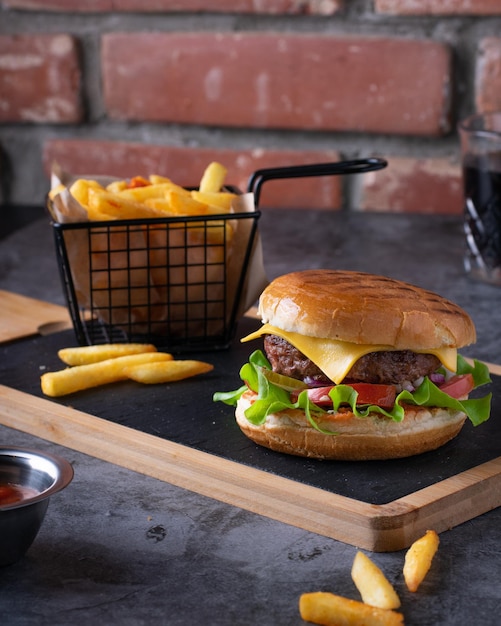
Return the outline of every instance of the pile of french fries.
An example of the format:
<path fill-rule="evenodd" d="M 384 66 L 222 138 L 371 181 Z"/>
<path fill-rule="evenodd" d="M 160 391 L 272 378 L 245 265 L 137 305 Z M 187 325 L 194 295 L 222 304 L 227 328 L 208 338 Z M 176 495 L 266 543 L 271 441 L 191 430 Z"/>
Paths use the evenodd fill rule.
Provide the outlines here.
<path fill-rule="evenodd" d="M 59 350 L 58 357 L 68 366 L 61 370 L 44 373 L 41 377 L 41 387 L 44 394 L 51 397 L 59 397 L 98 386 L 129 379 L 144 384 L 156 384 L 173 382 L 209 372 L 213 369 L 213 365 L 198 360 L 175 360 L 172 354 L 160 352 L 151 344 L 128 343 L 130 344 L 106 344 L 66 348 Z"/>
<path fill-rule="evenodd" d="M 300 616 L 306 621 L 326 626 L 404 626 L 404 615 L 394 609 L 400 609 L 401 602 L 396 590 L 378 566 L 362 552 L 357 552 L 352 565 L 351 576 L 361 596 L 361 601 L 348 598 L 327 592 L 315 592 L 302 594 L 299 601 Z M 407 589 L 411 592 L 416 592 L 427 574 L 439 545 L 439 539 L 436 531 L 428 530 L 423 536 L 415 541 L 406 552 L 403 570 L 403 576 Z"/>
<path fill-rule="evenodd" d="M 197 190 L 189 190 L 175 183 L 171 179 L 157 175 L 151 175 L 147 178 L 136 176 L 128 180 L 116 180 L 105 186 L 93 179 L 79 178 L 69 186 L 69 192 L 85 210 L 90 221 L 106 221 L 120 219 L 135 219 L 198 216 L 230 213 L 236 194 L 223 190 L 227 171 L 226 167 L 217 162 L 211 162 L 204 171 Z M 50 191 L 49 197 L 53 200 L 65 187 L 61 184 Z"/>

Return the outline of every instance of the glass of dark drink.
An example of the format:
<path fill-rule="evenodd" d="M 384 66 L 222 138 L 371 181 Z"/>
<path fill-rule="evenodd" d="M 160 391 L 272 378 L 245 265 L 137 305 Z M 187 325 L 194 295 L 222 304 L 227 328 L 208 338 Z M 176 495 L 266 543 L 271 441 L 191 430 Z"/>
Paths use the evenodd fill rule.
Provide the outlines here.
<path fill-rule="evenodd" d="M 466 271 L 473 278 L 501 286 L 501 112 L 474 114 L 459 123 L 459 131 L 461 146 L 464 192 L 465 203 L 464 208 L 464 227 L 466 238 L 466 249 L 464 261 Z"/>

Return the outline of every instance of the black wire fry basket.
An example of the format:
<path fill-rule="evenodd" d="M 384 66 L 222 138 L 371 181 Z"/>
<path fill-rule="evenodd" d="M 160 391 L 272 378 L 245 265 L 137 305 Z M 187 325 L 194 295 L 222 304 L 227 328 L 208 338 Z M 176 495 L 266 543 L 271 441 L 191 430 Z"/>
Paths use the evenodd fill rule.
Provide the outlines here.
<path fill-rule="evenodd" d="M 114 342 L 151 342 L 160 347 L 167 347 L 172 350 L 203 347 L 213 349 L 226 348 L 232 341 L 243 286 L 256 233 L 259 212 L 216 216 L 190 216 L 181 218 L 123 220 L 106 222 L 54 223 L 56 251 L 64 292 L 78 343 L 84 345 Z M 242 242 L 234 251 L 233 239 L 235 231 L 245 231 L 239 236 Z"/>
<path fill-rule="evenodd" d="M 249 178 L 248 191 L 254 194 L 254 210 L 227 214 L 122 220 L 65 222 L 52 221 L 57 259 L 64 293 L 78 343 L 82 345 L 134 342 L 147 342 L 172 351 L 227 349 L 234 338 L 238 320 L 245 312 L 242 308 L 252 258 L 259 249 L 258 223 L 261 213 L 257 210 L 262 184 L 271 179 L 368 172 L 386 167 L 386 162 L 378 158 L 343 162 L 258 170 Z"/>

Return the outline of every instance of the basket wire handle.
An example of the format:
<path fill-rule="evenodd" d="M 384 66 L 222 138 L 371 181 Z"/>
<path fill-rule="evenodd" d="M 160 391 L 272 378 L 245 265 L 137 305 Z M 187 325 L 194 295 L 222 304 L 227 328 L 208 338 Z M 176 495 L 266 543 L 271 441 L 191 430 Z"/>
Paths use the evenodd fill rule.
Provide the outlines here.
<path fill-rule="evenodd" d="M 258 206 L 260 197 L 261 187 L 267 180 L 293 178 L 320 176 L 329 175 L 340 175 L 362 173 L 379 170 L 387 167 L 387 161 L 379 158 L 368 158 L 366 159 L 361 159 L 295 166 L 268 168 L 257 170 L 250 176 L 247 187 L 247 191 L 254 193 L 255 205 Z"/>

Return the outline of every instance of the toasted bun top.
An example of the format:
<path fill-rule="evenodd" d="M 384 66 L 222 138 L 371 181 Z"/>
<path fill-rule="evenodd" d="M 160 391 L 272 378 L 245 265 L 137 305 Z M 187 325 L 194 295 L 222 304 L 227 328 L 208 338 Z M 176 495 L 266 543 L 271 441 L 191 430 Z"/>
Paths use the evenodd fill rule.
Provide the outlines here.
<path fill-rule="evenodd" d="M 394 279 L 360 272 L 328 270 L 308 270 L 284 275 L 273 280 L 260 296 L 259 310 L 263 323 L 268 323 L 288 332 L 295 332 L 306 336 L 340 340 L 358 344 L 383 344 L 398 350 L 422 350 L 448 347 L 457 348 L 474 343 L 476 339 L 475 327 L 469 315 L 457 305 L 434 293 Z"/>

